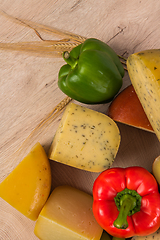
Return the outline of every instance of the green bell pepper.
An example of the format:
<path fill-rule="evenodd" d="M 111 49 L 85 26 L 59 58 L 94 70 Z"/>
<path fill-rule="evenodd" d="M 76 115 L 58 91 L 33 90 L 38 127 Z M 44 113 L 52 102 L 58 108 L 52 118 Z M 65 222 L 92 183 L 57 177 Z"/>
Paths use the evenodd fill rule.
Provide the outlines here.
<path fill-rule="evenodd" d="M 124 69 L 116 53 L 108 45 L 101 41 L 97 39 L 90 38 L 83 43 L 72 49 L 70 53 L 66 52 L 63 53 L 63 57 L 67 64 L 62 66 L 59 72 L 58 81 L 58 85 L 61 90 L 67 95 L 73 99 L 83 103 L 90 104 L 96 104 L 101 103 L 110 102 L 119 91 L 122 85 L 122 79 L 124 75 Z"/>

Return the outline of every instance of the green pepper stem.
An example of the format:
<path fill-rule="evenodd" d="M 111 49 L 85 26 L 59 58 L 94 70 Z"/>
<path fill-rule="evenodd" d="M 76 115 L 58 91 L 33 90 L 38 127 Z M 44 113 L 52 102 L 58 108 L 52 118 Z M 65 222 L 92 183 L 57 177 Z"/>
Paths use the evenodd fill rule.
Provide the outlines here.
<path fill-rule="evenodd" d="M 63 52 L 63 56 L 62 54 L 64 61 L 65 59 L 66 63 L 70 65 L 72 69 L 75 68 L 76 64 L 77 66 L 77 60 L 75 58 L 71 57 L 68 51 Z"/>
<path fill-rule="evenodd" d="M 114 226 L 117 228 L 122 229 L 126 229 L 128 226 L 127 217 L 129 213 L 136 205 L 136 198 L 128 194 L 124 195 L 123 196 L 121 199 L 120 206 L 121 204 L 120 209 L 118 217 L 114 222 Z"/>

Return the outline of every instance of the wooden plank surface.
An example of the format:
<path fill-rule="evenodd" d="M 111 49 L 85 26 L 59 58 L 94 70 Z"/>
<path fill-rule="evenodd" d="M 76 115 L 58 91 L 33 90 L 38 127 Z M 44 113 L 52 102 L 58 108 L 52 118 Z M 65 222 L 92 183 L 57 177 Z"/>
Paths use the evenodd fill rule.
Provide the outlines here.
<path fill-rule="evenodd" d="M 0 50 L 0 182 L 9 174 L 30 150 L 34 143 L 38 141 L 42 144 L 47 152 L 59 123 L 62 113 L 46 127 L 42 126 L 37 127 L 48 115 L 52 110 L 65 96 L 57 87 L 57 77 L 59 69 L 65 63 L 61 58 L 47 57 L 25 54 L 20 52 Z M 103 0 L 99 1 L 75 0 L 68 1 L 62 0 L 31 0 L 26 1 L 20 0 L 0 0 L 0 9 L 17 18 L 28 20 L 45 25 L 76 33 L 86 37 L 95 37 L 105 42 L 113 48 L 117 54 L 121 55 L 127 58 L 130 54 L 142 50 L 160 47 L 160 1 L 154 0 L 137 0 L 133 1 L 123 0 Z M 160 144 L 154 134 L 118 123 L 121 133 L 122 139 L 119 151 L 113 166 L 120 166 L 125 167 L 135 165 L 143 166 L 151 172 L 153 160 L 160 154 Z M 25 217 L 0 198 L 0 240 L 35 240 L 37 239 L 33 232 L 35 223 Z M 76 169 L 51 161 L 52 175 L 52 189 L 59 185 L 66 184 L 76 187 L 89 193 L 92 193 L 92 186 L 94 181 L 98 174 L 91 173 Z M 4 16 L 0 14 L 0 42 L 8 43 L 12 42 L 33 41 L 39 41 L 38 37 L 32 29 L 17 24 L 11 21 Z M 103 105 L 87 106 L 103 113 L 107 112 L 108 104 Z M 130 84 L 130 80 L 126 71 L 122 89 Z M 44 39 L 53 39 L 54 36 L 47 34 L 42 34 Z"/>

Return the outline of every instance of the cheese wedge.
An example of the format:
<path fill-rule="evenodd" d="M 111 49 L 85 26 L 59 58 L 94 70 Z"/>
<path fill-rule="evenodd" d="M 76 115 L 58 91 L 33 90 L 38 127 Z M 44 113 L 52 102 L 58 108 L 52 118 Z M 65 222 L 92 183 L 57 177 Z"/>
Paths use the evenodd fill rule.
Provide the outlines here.
<path fill-rule="evenodd" d="M 81 169 L 93 172 L 100 172 L 110 167 L 114 160 L 118 150 L 120 143 L 120 133 L 118 128 L 116 124 L 112 119 L 107 116 L 103 114 L 76 104 L 70 103 L 67 107 L 63 116 L 52 143 L 49 153 L 49 158 L 56 161 Z"/>
<path fill-rule="evenodd" d="M 67 186 L 60 186 L 54 189 L 42 210 L 37 220 L 35 227 L 34 232 L 37 237 L 42 240 L 99 240 L 101 237 L 103 229 L 100 226 L 96 221 L 93 215 L 92 208 L 93 200 L 92 196 L 84 192 L 72 187 L 65 185 Z"/>
<path fill-rule="evenodd" d="M 108 116 L 112 118 L 115 121 L 123 123 L 128 125 L 131 126 L 142 129 L 147 131 L 154 132 L 152 127 L 143 109 L 138 97 L 137 96 L 133 87 L 133 85 L 130 85 L 127 87 L 121 92 L 117 95 L 110 105 L 108 109 Z"/>
<path fill-rule="evenodd" d="M 152 50 L 148 50 L 137 53 L 130 55 L 127 61 L 127 65 L 128 71 L 131 81 L 140 101 L 145 112 L 160 142 L 160 49 L 154 49 Z"/>
<path fill-rule="evenodd" d="M 0 185 L 0 197 L 2 198 L 11 205 L 27 217 L 32 220 L 36 220 L 50 193 L 51 185 L 51 171 L 49 161 L 45 152 L 42 146 L 38 142 L 31 150 L 30 152 L 19 164 L 4 180 Z"/>

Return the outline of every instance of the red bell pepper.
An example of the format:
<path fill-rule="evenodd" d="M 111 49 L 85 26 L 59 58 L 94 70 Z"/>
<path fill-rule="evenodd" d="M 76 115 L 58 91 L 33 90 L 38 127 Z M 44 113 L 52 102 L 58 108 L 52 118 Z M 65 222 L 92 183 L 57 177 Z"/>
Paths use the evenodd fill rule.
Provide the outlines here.
<path fill-rule="evenodd" d="M 141 167 L 129 167 L 127 168 L 112 168 L 105 171 L 100 174 L 95 181 L 93 187 L 93 213 L 97 221 L 101 227 L 111 235 L 115 237 L 122 238 L 128 238 L 137 235 L 142 236 L 151 234 L 157 230 L 160 226 L 160 194 L 158 191 L 158 185 L 155 179 L 152 174 L 145 169 Z"/>

